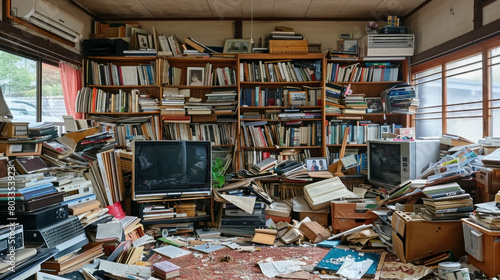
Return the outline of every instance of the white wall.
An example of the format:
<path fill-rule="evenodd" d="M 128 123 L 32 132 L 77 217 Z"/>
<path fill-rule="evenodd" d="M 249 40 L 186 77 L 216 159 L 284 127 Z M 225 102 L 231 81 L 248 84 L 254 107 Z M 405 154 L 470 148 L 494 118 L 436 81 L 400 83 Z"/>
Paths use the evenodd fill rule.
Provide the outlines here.
<path fill-rule="evenodd" d="M 411 33 L 415 34 L 416 40 L 416 53 L 424 51 L 448 41 L 469 32 L 473 30 L 473 18 L 474 0 L 439 0 L 432 1 L 407 19 L 405 23 Z M 497 1 L 489 5 L 483 10 L 483 25 L 487 24 L 500 18 L 500 1 Z"/>

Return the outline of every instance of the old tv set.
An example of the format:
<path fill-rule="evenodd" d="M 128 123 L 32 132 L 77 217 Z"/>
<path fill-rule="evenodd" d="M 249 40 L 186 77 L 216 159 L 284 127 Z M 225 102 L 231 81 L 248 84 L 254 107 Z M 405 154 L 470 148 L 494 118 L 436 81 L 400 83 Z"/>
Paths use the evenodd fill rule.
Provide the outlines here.
<path fill-rule="evenodd" d="M 392 141 L 394 140 L 372 140 L 367 142 L 368 180 L 373 185 L 391 188 L 398 185 L 405 180 L 415 179 L 428 167 L 429 163 L 433 163 L 440 159 L 440 142 L 436 140 Z"/>
<path fill-rule="evenodd" d="M 200 195 L 210 195 L 212 183 L 211 180 L 211 143 L 208 141 L 154 140 L 136 140 L 133 144 L 133 173 L 132 177 L 133 187 L 133 196 L 134 200 L 141 200 L 171 198 L 186 196 Z"/>

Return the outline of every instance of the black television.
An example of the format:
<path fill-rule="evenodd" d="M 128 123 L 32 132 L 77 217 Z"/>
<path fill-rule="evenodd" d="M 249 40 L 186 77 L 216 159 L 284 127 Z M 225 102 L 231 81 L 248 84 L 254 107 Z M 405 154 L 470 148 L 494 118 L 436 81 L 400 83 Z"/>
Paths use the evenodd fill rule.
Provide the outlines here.
<path fill-rule="evenodd" d="M 197 195 L 210 195 L 212 186 L 211 177 L 211 142 L 207 141 L 156 140 L 137 140 L 133 142 L 133 173 L 132 178 L 133 188 L 133 200 L 144 200 L 170 198 Z"/>

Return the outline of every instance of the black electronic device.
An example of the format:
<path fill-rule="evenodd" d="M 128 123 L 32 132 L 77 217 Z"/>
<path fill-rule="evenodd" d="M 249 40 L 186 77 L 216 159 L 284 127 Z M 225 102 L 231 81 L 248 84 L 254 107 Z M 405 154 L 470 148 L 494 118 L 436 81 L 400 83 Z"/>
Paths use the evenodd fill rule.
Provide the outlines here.
<path fill-rule="evenodd" d="M 23 224 L 24 229 L 28 230 L 40 228 L 48 226 L 62 220 L 66 219 L 68 216 L 68 206 L 58 203 L 52 206 L 33 211 L 16 211 L 14 217 L 16 217 L 19 223 Z M 4 217 L 6 213 L 2 211 L 0 212 L 0 216 Z M 0 223 L 6 223 L 8 220 L 0 219 Z"/>
<path fill-rule="evenodd" d="M 258 216 L 254 217 L 225 217 L 221 218 L 221 225 L 226 226 L 248 226 L 261 227 L 265 226 L 266 222 L 265 216 Z"/>
<path fill-rule="evenodd" d="M 88 241 L 83 227 L 77 216 L 69 216 L 69 217 L 54 224 L 42 228 L 31 230 L 25 230 L 25 243 L 45 243 L 45 247 L 50 248 L 56 248 L 60 250 L 55 257 L 56 259 L 79 249 L 88 243 Z"/>
<path fill-rule="evenodd" d="M 87 39 L 82 41 L 83 55 L 86 56 L 113 56 L 117 55 L 122 56 L 124 50 L 129 50 L 129 43 L 122 39 Z"/>
<path fill-rule="evenodd" d="M 16 211 L 33 211 L 47 207 L 64 201 L 64 192 L 57 192 L 55 193 L 47 194 L 29 200 L 23 201 L 16 201 L 15 208 Z M 0 211 L 5 211 L 9 210 L 9 205 L 6 203 L 0 203 Z"/>
<path fill-rule="evenodd" d="M 13 247 L 14 251 L 24 248 L 23 225 L 18 224 L 12 225 L 10 223 L 0 227 L 0 257 L 10 254 Z"/>
<path fill-rule="evenodd" d="M 167 141 L 139 140 L 135 140 L 133 146 L 133 192 L 135 200 L 142 200 L 172 198 L 177 198 L 181 196 L 206 195 L 210 195 L 212 185 L 211 178 L 211 142 L 207 141 L 187 141 L 171 140 Z"/>

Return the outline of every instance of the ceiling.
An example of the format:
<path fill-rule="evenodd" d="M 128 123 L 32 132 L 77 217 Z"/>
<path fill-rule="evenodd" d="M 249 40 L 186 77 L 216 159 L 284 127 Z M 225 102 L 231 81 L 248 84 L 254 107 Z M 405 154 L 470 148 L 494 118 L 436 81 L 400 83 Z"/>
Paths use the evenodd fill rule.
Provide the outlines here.
<path fill-rule="evenodd" d="M 213 19 L 217 20 L 230 19 L 251 19 L 253 7 L 253 19 L 266 19 L 301 20 L 327 19 L 378 20 L 386 20 L 387 15 L 396 15 L 402 18 L 431 0 L 105 0 L 69 0 L 69 1 L 90 13 L 98 20 L 121 20 L 134 19 L 138 20 L 197 19 Z"/>

